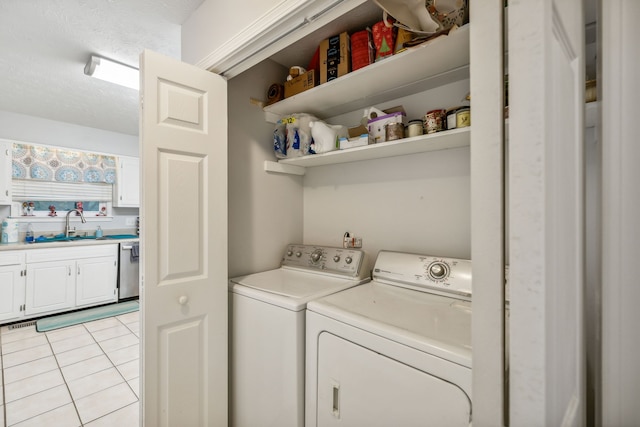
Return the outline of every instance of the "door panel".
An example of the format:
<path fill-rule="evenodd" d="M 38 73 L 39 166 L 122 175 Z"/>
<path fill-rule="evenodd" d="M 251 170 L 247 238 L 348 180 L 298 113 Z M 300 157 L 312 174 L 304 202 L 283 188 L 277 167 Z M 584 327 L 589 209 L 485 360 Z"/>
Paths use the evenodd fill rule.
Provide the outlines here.
<path fill-rule="evenodd" d="M 584 30 L 582 0 L 509 2 L 509 139 L 510 297 L 510 425 L 583 425 L 585 421 L 585 355 L 583 331 L 584 237 Z"/>
<path fill-rule="evenodd" d="M 141 255 L 142 283 L 141 301 L 143 324 L 143 384 L 142 388 L 143 420 L 145 426 L 173 426 L 178 425 L 227 426 L 227 141 L 226 82 L 219 76 L 146 50 L 141 57 L 143 80 L 141 123 L 142 204 Z"/>
<path fill-rule="evenodd" d="M 402 360 L 396 360 L 326 332 L 319 335 L 318 350 L 317 427 L 339 426 L 348 427 L 404 426 L 453 426 L 468 427 L 471 417 L 471 403 L 467 395 L 455 385 L 405 364 Z"/>

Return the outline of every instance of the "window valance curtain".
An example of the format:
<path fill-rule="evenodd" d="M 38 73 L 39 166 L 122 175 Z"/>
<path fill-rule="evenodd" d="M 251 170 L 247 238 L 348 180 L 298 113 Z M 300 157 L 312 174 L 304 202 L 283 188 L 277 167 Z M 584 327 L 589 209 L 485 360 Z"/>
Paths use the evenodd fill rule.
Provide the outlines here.
<path fill-rule="evenodd" d="M 42 146 L 14 143 L 13 150 L 12 177 L 16 179 L 32 179 L 36 180 L 78 183 L 101 183 L 114 184 L 116 180 L 116 157 L 107 155 Z"/>

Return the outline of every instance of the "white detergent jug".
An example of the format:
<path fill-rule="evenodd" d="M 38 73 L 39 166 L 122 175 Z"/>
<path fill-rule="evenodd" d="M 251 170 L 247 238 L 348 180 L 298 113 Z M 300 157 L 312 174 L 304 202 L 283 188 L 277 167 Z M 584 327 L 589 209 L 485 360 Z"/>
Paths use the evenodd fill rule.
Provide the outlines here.
<path fill-rule="evenodd" d="M 319 154 L 339 149 L 339 138 L 348 136 L 348 134 L 346 126 L 338 125 L 330 125 L 322 121 L 312 121 L 310 124 L 313 141 L 310 147 L 310 153 Z"/>

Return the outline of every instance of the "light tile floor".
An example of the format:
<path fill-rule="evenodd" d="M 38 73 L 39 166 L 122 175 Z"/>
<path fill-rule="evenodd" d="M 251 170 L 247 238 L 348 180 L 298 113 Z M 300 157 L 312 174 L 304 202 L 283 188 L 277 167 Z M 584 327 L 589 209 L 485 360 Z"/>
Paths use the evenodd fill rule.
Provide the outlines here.
<path fill-rule="evenodd" d="M 139 426 L 139 311 L 43 333 L 36 332 L 35 325 L 11 330 L 5 325 L 0 330 L 2 383 L 0 389 L 0 427 L 54 427 L 101 426 L 135 427 Z"/>

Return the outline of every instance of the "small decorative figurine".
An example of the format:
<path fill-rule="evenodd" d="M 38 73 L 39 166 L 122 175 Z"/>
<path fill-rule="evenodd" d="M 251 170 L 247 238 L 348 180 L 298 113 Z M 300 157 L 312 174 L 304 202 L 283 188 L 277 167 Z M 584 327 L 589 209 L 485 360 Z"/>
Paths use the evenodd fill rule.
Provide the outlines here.
<path fill-rule="evenodd" d="M 34 202 L 28 202 L 28 209 L 27 207 L 28 212 L 27 216 L 34 216 L 35 206 Z"/>
<path fill-rule="evenodd" d="M 75 205 L 77 210 L 81 212 L 83 212 L 83 202 L 76 202 Z M 80 213 L 76 212 L 76 216 L 80 216 Z"/>
<path fill-rule="evenodd" d="M 48 208 L 50 212 L 49 212 L 48 216 L 53 216 L 51 217 L 57 216 L 56 209 L 54 205 L 50 205 Z"/>
<path fill-rule="evenodd" d="M 102 206 L 100 210 L 96 216 L 105 216 L 107 215 L 106 211 L 106 209 L 107 211 L 106 206 Z"/>
<path fill-rule="evenodd" d="M 22 214 L 23 216 L 27 216 L 28 214 L 28 204 L 27 202 L 23 202 L 22 205 Z"/>

